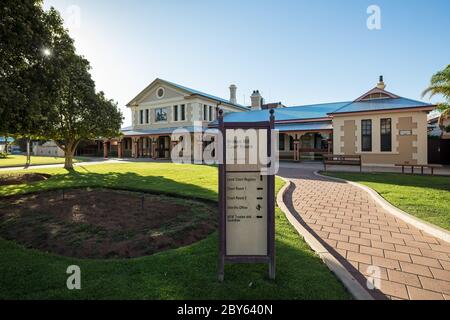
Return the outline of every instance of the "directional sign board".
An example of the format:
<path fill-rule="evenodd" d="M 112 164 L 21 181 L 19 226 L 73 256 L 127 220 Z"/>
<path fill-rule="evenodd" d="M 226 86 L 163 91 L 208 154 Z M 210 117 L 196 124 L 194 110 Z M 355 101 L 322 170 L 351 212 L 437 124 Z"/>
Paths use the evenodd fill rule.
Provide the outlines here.
<path fill-rule="evenodd" d="M 226 177 L 226 255 L 258 255 L 263 256 L 267 255 L 267 177 L 262 175 L 258 172 L 227 172 Z"/>
<path fill-rule="evenodd" d="M 274 236 L 275 232 L 274 213 L 274 175 L 269 175 L 261 169 L 263 166 L 260 161 L 261 149 L 267 152 L 267 159 L 271 156 L 272 131 L 274 124 L 273 110 L 268 121 L 248 123 L 224 123 L 223 113 L 219 111 L 219 128 L 222 136 L 223 146 L 219 146 L 219 214 L 219 281 L 224 279 L 224 263 L 269 263 L 269 275 L 272 280 L 275 276 L 275 257 Z M 252 143 L 248 138 L 250 130 L 252 134 Z M 238 129 L 239 134 L 235 135 Z"/>

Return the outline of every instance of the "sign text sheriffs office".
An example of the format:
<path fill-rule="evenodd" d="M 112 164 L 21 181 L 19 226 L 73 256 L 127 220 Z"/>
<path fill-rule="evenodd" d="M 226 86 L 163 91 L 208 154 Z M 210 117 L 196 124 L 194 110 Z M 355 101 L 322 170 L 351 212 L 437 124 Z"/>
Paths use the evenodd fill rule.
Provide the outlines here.
<path fill-rule="evenodd" d="M 223 146 L 219 146 L 219 242 L 219 280 L 224 280 L 224 263 L 269 263 L 269 278 L 275 278 L 274 215 L 274 175 L 268 170 L 263 170 L 261 163 L 267 163 L 267 161 L 259 161 L 260 149 L 267 153 L 267 159 L 271 159 L 267 166 L 274 165 L 272 156 L 274 116 L 272 109 L 269 121 L 254 123 L 224 123 L 223 112 L 219 111 L 219 128 L 222 135 Z M 227 134 L 233 130 L 237 130 L 245 136 L 227 140 Z M 258 134 L 251 135 L 258 141 L 249 141 L 246 133 L 250 130 L 259 130 Z M 249 161 L 256 158 L 257 162 Z M 234 154 L 230 158 L 230 153 Z M 239 150 L 240 152 L 232 153 Z"/>

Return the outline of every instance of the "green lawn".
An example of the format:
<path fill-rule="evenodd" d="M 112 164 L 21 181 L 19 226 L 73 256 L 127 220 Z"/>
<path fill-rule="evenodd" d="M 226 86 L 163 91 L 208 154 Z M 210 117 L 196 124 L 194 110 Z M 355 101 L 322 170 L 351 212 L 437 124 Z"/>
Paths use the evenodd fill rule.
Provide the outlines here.
<path fill-rule="evenodd" d="M 328 172 L 323 174 L 340 178 L 360 183 L 373 189 L 393 205 L 419 218 L 446 229 L 450 231 L 450 177 L 436 176 L 429 176 L 402 174 L 386 173 L 346 173 Z"/>
<path fill-rule="evenodd" d="M 225 271 L 225 280 L 222 284 L 216 280 L 218 240 L 216 233 L 201 241 L 189 246 L 163 252 L 150 256 L 127 260 L 86 260 L 63 257 L 24 248 L 14 242 L 0 239 L 0 299 L 20 298 L 25 299 L 197 299 L 349 299 L 350 295 L 336 278 L 298 235 L 278 207 L 276 213 L 276 237 L 277 279 L 273 281 L 267 278 L 267 265 L 227 265 Z M 61 168 L 41 169 L 36 171 L 55 175 L 49 179 L 28 185 L 20 185 L 0 187 L 0 196 L 9 195 L 43 189 L 66 188 L 77 186 L 97 186 L 152 191 L 217 201 L 217 168 L 210 166 L 202 166 L 149 163 L 108 164 L 77 167 L 76 171 L 69 173 Z M 66 288 L 66 268 L 73 264 L 81 266 L 82 289 L 71 291 Z M 282 181 L 277 179 L 277 190 L 281 187 Z"/>
<path fill-rule="evenodd" d="M 0 167 L 17 167 L 24 166 L 26 162 L 26 155 L 9 155 L 5 158 L 0 158 Z M 31 156 L 31 165 L 57 164 L 61 164 L 64 163 L 64 157 L 40 156 Z M 74 162 L 77 162 L 89 160 L 89 158 L 77 157 L 74 160 Z"/>

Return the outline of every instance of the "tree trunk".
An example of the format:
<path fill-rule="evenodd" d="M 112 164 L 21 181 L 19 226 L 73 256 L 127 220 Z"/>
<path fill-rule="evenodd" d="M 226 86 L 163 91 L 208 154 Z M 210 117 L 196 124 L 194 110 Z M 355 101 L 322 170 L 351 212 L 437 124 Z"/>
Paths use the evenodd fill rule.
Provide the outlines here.
<path fill-rule="evenodd" d="M 9 136 L 5 135 L 5 153 L 7 156 L 8 152 L 8 137 Z"/>
<path fill-rule="evenodd" d="M 75 151 L 79 142 L 80 141 L 75 141 L 77 142 L 72 142 L 66 143 L 64 150 L 65 154 L 65 163 L 64 168 L 68 170 L 73 170 L 73 160 Z"/>
<path fill-rule="evenodd" d="M 30 138 L 27 138 L 26 143 L 26 166 L 29 166 L 31 164 L 31 160 L 30 145 Z"/>

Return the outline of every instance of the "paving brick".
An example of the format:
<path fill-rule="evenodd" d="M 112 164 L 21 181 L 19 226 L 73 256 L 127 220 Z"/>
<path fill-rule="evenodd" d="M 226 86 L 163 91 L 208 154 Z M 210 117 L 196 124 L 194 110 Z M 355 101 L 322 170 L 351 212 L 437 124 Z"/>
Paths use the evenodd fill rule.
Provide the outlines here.
<path fill-rule="evenodd" d="M 420 249 L 421 253 L 420 255 L 422 255 L 426 257 L 435 258 L 441 260 L 443 260 L 450 261 L 450 259 L 449 255 L 443 252 L 440 252 L 428 249 Z"/>
<path fill-rule="evenodd" d="M 384 280 L 380 280 L 380 285 L 379 290 L 388 295 L 389 295 L 403 299 L 407 299 L 409 298 L 407 290 L 405 285 L 403 284 L 398 283 Z"/>
<path fill-rule="evenodd" d="M 400 266 L 399 261 L 390 259 L 388 259 L 381 257 L 373 256 L 372 259 L 372 263 L 377 266 L 384 267 L 390 269 L 395 269 L 400 270 Z"/>
<path fill-rule="evenodd" d="M 365 233 L 370 233 L 370 229 L 365 227 L 355 226 L 351 226 L 351 230 L 352 230 Z"/>
<path fill-rule="evenodd" d="M 371 243 L 373 247 L 388 250 L 395 250 L 395 248 L 394 244 L 381 242 L 379 241 L 373 241 L 372 239 Z"/>
<path fill-rule="evenodd" d="M 437 279 L 448 281 L 450 282 L 450 271 L 446 270 L 439 269 L 431 267 L 430 269 L 432 273 L 434 278 Z"/>
<path fill-rule="evenodd" d="M 340 240 L 337 244 L 337 248 L 346 250 L 355 252 L 359 252 L 359 245 L 346 242 L 342 242 Z"/>
<path fill-rule="evenodd" d="M 409 240 L 408 242 L 408 246 L 410 246 L 422 249 L 431 249 L 430 245 L 428 243 L 416 241 L 414 240 Z"/>
<path fill-rule="evenodd" d="M 392 234 L 388 231 L 380 230 L 371 230 L 370 234 L 371 233 L 376 235 L 385 236 L 389 236 Z"/>
<path fill-rule="evenodd" d="M 411 260 L 412 258 L 413 263 L 427 266 L 432 267 L 441 268 L 442 270 L 442 267 L 438 260 L 437 259 L 420 256 L 411 255 Z"/>
<path fill-rule="evenodd" d="M 429 290 L 442 292 L 442 293 L 446 294 L 450 294 L 450 282 L 442 280 L 429 278 L 421 276 L 419 276 L 422 287 Z"/>
<path fill-rule="evenodd" d="M 392 281 L 418 287 L 421 287 L 421 284 L 417 275 L 396 270 L 388 269 L 387 270 L 388 276 L 390 281 Z"/>
<path fill-rule="evenodd" d="M 414 239 L 415 240 L 420 242 L 424 242 L 432 244 L 439 244 L 436 239 L 431 237 L 419 235 L 413 235 Z"/>
<path fill-rule="evenodd" d="M 366 239 L 372 240 L 381 241 L 381 237 L 382 236 L 373 234 L 365 233 L 360 233 L 360 237 Z"/>
<path fill-rule="evenodd" d="M 450 246 L 438 245 L 430 244 L 431 249 L 437 251 L 445 253 L 450 253 Z"/>
<path fill-rule="evenodd" d="M 396 238 L 406 240 L 414 240 L 413 236 L 408 234 L 397 233 L 395 232 L 391 232 L 391 236 L 394 238 Z"/>
<path fill-rule="evenodd" d="M 360 233 L 356 231 L 354 231 L 342 229 L 340 233 L 344 235 L 355 237 L 359 237 L 360 235 Z"/>
<path fill-rule="evenodd" d="M 390 236 L 382 236 L 382 242 L 384 242 L 388 243 L 404 245 L 405 243 L 403 239 L 394 238 Z"/>
<path fill-rule="evenodd" d="M 450 270 L 450 262 L 442 260 L 439 260 L 440 263 L 443 268 L 444 269 L 446 270 Z"/>
<path fill-rule="evenodd" d="M 360 253 L 366 254 L 374 256 L 377 256 L 384 257 L 383 250 L 378 248 L 370 247 L 361 245 L 360 248 Z"/>
<path fill-rule="evenodd" d="M 357 237 L 350 237 L 349 242 L 362 245 L 369 246 L 371 245 L 371 241 L 370 240 Z"/>
<path fill-rule="evenodd" d="M 442 294 L 427 290 L 422 289 L 420 288 L 407 286 L 408 294 L 409 292 L 410 299 L 415 300 L 443 300 L 444 298 Z"/>
<path fill-rule="evenodd" d="M 411 262 L 410 254 L 393 251 L 391 251 L 385 250 L 384 253 L 386 258 L 402 261 L 409 262 Z"/>
<path fill-rule="evenodd" d="M 410 254 L 421 255 L 421 252 L 419 248 L 411 247 L 410 247 L 406 245 L 400 245 L 396 244 L 395 246 L 395 250 L 399 252 L 408 253 Z"/>
<path fill-rule="evenodd" d="M 349 237 L 344 235 L 334 233 L 330 233 L 329 236 L 329 238 L 334 240 L 347 242 L 349 241 Z"/>
<path fill-rule="evenodd" d="M 430 268 L 426 266 L 415 264 L 404 262 L 400 262 L 401 268 L 401 270 L 406 272 L 415 274 L 420 275 L 432 277 L 432 274 Z"/>
<path fill-rule="evenodd" d="M 371 264 L 372 262 L 372 257 L 369 255 L 349 251 L 347 254 L 347 259 L 354 261 L 363 263 L 367 264 Z"/>
<path fill-rule="evenodd" d="M 328 226 L 323 226 L 321 230 L 327 232 L 339 234 L 340 233 L 340 229 Z"/>

